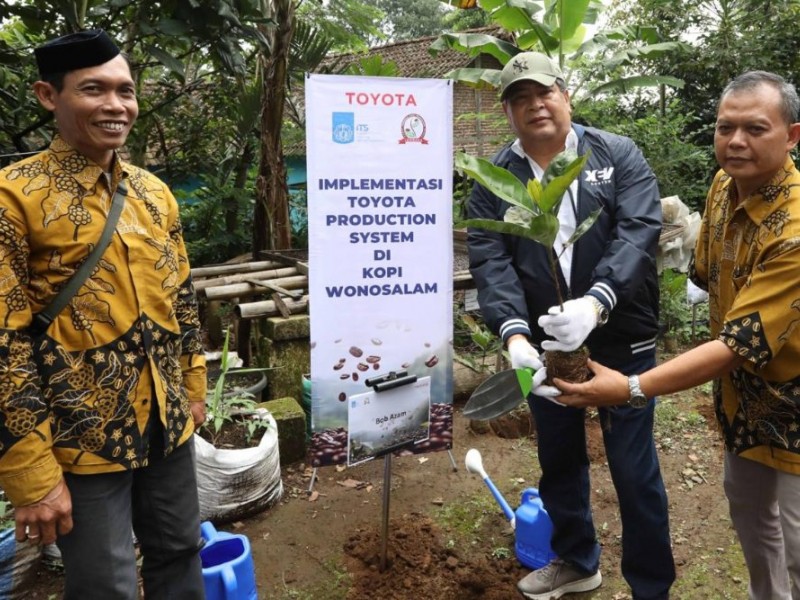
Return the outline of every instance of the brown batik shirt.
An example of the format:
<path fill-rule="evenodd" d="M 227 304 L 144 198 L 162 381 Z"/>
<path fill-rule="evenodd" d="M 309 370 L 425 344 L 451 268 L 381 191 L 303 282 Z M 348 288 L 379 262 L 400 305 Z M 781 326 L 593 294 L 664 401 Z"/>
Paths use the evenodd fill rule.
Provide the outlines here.
<path fill-rule="evenodd" d="M 783 471 L 800 475 L 800 319 L 800 175 L 790 157 L 772 179 L 753 194 L 739 202 L 732 179 L 722 171 L 718 172 L 710 190 L 696 249 L 693 279 L 708 286 L 711 334 L 747 360 L 743 365 L 715 382 L 714 393 L 717 416 L 729 451 Z"/>
<path fill-rule="evenodd" d="M 46 151 L 0 170 L 0 485 L 16 506 L 40 500 L 57 482 L 63 470 L 78 473 L 109 472 L 147 466 L 150 444 L 149 418 L 154 401 L 164 429 L 163 444 L 166 454 L 190 438 L 193 430 L 189 401 L 205 401 L 205 362 L 200 341 L 197 305 L 181 231 L 176 201 L 165 184 L 151 174 L 116 158 L 109 182 L 101 168 L 56 137 Z M 126 201 L 111 242 L 90 276 L 42 336 L 34 339 L 25 332 L 35 314 L 47 306 L 100 239 L 114 192 L 122 180 L 127 188 Z"/>

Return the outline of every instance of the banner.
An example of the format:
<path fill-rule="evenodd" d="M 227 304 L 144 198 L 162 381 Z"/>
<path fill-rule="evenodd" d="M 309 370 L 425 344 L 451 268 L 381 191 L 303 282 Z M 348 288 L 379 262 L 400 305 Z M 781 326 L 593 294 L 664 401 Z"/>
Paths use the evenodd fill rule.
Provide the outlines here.
<path fill-rule="evenodd" d="M 415 453 L 448 449 L 452 446 L 452 159 L 452 84 L 448 80 L 310 75 L 305 79 L 309 244 L 309 295 L 311 338 L 312 437 L 308 457 L 313 466 L 362 462 L 388 451 Z M 372 378 L 404 374 L 417 377 L 419 382 L 379 393 L 367 384 Z M 349 435 L 352 422 L 359 430 Z"/>

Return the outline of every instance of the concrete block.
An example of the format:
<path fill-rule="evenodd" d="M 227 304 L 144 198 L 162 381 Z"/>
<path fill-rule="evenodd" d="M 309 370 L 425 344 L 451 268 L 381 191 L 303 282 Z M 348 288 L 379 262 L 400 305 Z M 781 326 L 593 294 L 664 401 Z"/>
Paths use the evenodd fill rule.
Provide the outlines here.
<path fill-rule="evenodd" d="M 270 411 L 277 423 L 280 458 L 280 465 L 290 464 L 304 459 L 306 455 L 306 416 L 301 406 L 294 397 L 285 397 L 261 403 L 257 406 L 263 407 Z"/>
<path fill-rule="evenodd" d="M 301 339 L 308 341 L 310 334 L 310 319 L 308 315 L 291 315 L 287 318 L 281 317 L 272 317 L 267 319 L 265 335 L 274 341 L 281 341 Z"/>

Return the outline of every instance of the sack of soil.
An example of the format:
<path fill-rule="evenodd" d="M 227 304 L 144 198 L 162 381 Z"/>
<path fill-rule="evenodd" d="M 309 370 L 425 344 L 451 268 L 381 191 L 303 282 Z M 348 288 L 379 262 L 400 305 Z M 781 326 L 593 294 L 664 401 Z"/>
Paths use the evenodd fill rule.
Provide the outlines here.
<path fill-rule="evenodd" d="M 257 447 L 236 449 L 218 449 L 198 435 L 194 435 L 197 477 L 201 521 L 210 521 L 214 523 L 224 523 L 247 517 L 265 510 L 280 500 L 283 490 L 280 468 L 277 425 L 272 415 L 267 415 L 268 424 Z"/>

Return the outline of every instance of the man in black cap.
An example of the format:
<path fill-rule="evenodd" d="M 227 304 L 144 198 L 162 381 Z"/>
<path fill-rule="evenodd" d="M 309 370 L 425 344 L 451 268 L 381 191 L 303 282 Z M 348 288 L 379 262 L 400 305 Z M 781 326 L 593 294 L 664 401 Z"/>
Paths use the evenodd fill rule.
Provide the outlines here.
<path fill-rule="evenodd" d="M 196 302 L 175 199 L 165 184 L 151 174 L 124 161 L 119 153 L 138 114 L 135 86 L 127 60 L 104 31 L 91 29 L 55 39 L 34 50 L 40 74 L 33 91 L 44 108 L 54 113 L 58 131 L 47 150 L 0 170 L 0 484 L 15 508 L 16 539 L 45 544 L 57 542 L 65 564 L 65 599 L 135 599 L 139 595 L 132 528 L 141 546 L 143 589 L 148 600 L 205 597 L 200 560 L 200 526 L 192 437 L 195 426 L 203 423 L 206 377 Z"/>
<path fill-rule="evenodd" d="M 566 149 L 590 156 L 582 172 L 562 198 L 558 215 L 559 231 L 553 249 L 524 239 L 473 228 L 468 235 L 471 273 L 477 285 L 482 315 L 507 345 L 513 367 L 543 367 L 536 345 L 546 350 L 572 351 L 585 343 L 594 359 L 611 364 L 631 376 L 655 365 L 655 341 L 658 325 L 658 286 L 655 257 L 661 226 L 661 205 L 655 177 L 632 140 L 571 122 L 570 98 L 560 67 L 544 54 L 525 51 L 512 57 L 502 70 L 500 90 L 504 110 L 517 139 L 495 155 L 492 162 L 513 172 L 524 184 L 535 178 L 540 179 L 555 156 Z M 558 405 L 556 389 L 540 384 L 528 398 L 537 426 L 538 455 L 542 473 L 539 489 L 554 526 L 551 546 L 559 558 L 521 580 L 517 589 L 530 600 L 546 600 L 597 588 L 602 582 L 599 566 L 600 550 L 592 518 L 584 410 Z M 667 499 L 653 439 L 654 400 L 638 394 L 628 405 L 599 411 L 607 460 L 619 501 L 622 530 L 622 572 L 636 600 L 666 599 L 675 576 L 670 544 Z M 476 183 L 468 205 L 469 217 L 502 220 L 509 205 Z M 603 209 L 596 223 L 574 244 L 568 243 L 577 226 L 599 207 Z M 550 268 L 551 255 L 557 257 L 560 288 L 569 292 L 561 308 Z"/>

